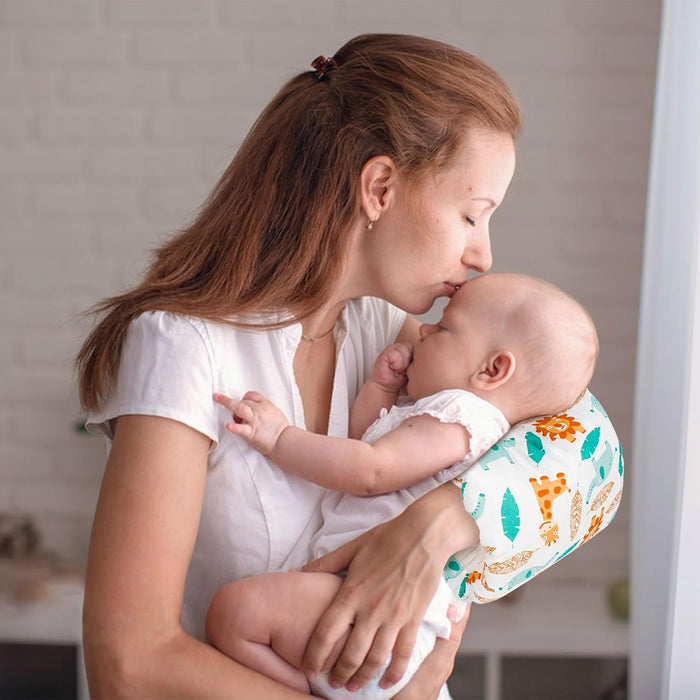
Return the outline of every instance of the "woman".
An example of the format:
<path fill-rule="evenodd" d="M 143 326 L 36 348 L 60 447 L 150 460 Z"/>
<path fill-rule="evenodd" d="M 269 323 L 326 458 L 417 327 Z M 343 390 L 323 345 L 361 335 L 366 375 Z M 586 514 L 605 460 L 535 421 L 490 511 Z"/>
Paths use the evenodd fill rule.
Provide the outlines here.
<path fill-rule="evenodd" d="M 211 399 L 214 391 L 238 397 L 253 386 L 274 400 L 295 423 L 320 433 L 346 434 L 348 408 L 382 347 L 395 340 L 411 343 L 417 338 L 417 321 L 405 315 L 426 312 L 438 296 L 450 296 L 472 271 L 483 272 L 491 266 L 488 220 L 505 195 L 514 169 L 514 141 L 520 126 L 519 106 L 499 76 L 476 58 L 439 42 L 409 36 L 367 35 L 351 40 L 330 59 L 317 58 L 313 69 L 291 79 L 265 109 L 192 225 L 160 249 L 145 279 L 137 288 L 100 304 L 104 316 L 78 354 L 82 398 L 92 430 L 101 430 L 113 440 L 93 527 L 85 594 L 84 645 L 91 692 L 96 696 L 295 697 L 299 694 L 234 663 L 203 642 L 204 617 L 211 595 L 228 580 L 305 562 L 309 540 L 318 525 L 321 488 L 288 475 L 225 432 L 223 415 Z M 443 487 L 422 498 L 400 516 L 309 566 L 319 571 L 348 570 L 347 579 L 310 640 L 305 660 L 309 673 L 320 671 L 336 640 L 353 628 L 330 677 L 334 683 L 352 688 L 365 683 L 392 652 L 386 683 L 396 682 L 403 673 L 419 623 L 448 557 L 462 546 L 468 531 L 462 500 Z M 399 698 L 434 698 L 451 669 L 460 629 L 451 641 L 440 644 Z"/>

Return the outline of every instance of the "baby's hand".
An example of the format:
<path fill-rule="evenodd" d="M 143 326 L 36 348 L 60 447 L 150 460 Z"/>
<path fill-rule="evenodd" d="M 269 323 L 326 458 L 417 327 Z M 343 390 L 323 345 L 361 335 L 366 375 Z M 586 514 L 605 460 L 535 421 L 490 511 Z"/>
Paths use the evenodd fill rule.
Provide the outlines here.
<path fill-rule="evenodd" d="M 384 349 L 375 362 L 371 378 L 375 382 L 387 390 L 397 392 L 403 388 L 407 381 L 405 372 L 412 359 L 412 350 L 410 346 L 402 343 L 394 343 Z"/>
<path fill-rule="evenodd" d="M 269 455 L 275 447 L 280 435 L 288 425 L 288 421 L 282 412 L 271 402 L 261 394 L 255 391 L 246 393 L 240 401 L 218 394 L 214 394 L 214 400 L 232 412 L 234 422 L 227 422 L 225 427 L 230 432 L 245 439 L 256 449 L 264 454 Z"/>

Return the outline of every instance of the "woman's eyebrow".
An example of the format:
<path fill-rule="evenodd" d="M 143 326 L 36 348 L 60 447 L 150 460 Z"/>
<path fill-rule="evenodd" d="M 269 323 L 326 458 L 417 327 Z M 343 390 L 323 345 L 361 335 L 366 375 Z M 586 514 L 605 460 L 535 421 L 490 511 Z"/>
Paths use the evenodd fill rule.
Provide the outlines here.
<path fill-rule="evenodd" d="M 486 197 L 471 197 L 470 200 L 473 201 L 484 201 L 489 203 L 492 207 L 496 207 L 497 206 L 494 200 L 490 198 Z"/>

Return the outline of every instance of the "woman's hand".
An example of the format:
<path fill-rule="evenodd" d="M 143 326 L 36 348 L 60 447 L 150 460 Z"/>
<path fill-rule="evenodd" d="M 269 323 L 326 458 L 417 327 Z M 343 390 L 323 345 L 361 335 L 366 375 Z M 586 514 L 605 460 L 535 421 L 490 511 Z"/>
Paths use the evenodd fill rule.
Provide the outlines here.
<path fill-rule="evenodd" d="M 304 570 L 337 573 L 347 568 L 347 577 L 337 596 L 319 622 L 306 650 L 303 667 L 312 673 L 328 670 L 330 683 L 356 690 L 372 678 L 392 653 L 392 660 L 381 681 L 384 688 L 393 685 L 402 677 L 413 649 L 418 627 L 439 582 L 444 564 L 450 555 L 468 544 L 463 533 L 468 529 L 468 520 L 457 487 L 447 484 L 436 489 L 414 503 L 396 518 L 376 527 L 344 546 L 307 565 Z M 342 653 L 331 670 L 325 664 L 335 644 L 349 629 L 350 633 Z"/>
<path fill-rule="evenodd" d="M 449 678 L 454 667 L 454 663 L 470 612 L 471 604 L 469 604 L 463 617 L 457 622 L 453 622 L 450 639 L 439 638 L 436 642 L 434 649 L 425 659 L 408 684 L 395 696 L 396 700 L 433 700 L 437 698 L 443 685 Z"/>

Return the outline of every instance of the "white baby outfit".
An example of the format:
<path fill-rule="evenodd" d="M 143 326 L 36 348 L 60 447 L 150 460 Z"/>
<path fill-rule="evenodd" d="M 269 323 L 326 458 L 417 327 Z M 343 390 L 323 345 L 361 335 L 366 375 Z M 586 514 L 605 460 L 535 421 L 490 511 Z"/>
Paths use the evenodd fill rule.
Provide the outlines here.
<path fill-rule="evenodd" d="M 372 443 L 411 417 L 428 414 L 445 423 L 461 423 L 470 433 L 470 450 L 459 462 L 405 489 L 376 496 L 364 497 L 329 491 L 322 501 L 323 524 L 312 541 L 313 555 L 319 556 L 335 549 L 378 524 L 395 517 L 414 501 L 441 484 L 459 475 L 506 433 L 510 425 L 499 409 L 471 393 L 461 390 L 445 390 L 406 405 L 383 409 L 381 417 L 370 426 L 363 436 L 364 441 Z M 450 603 L 463 612 L 464 604 L 454 596 L 447 583 L 442 579 L 420 626 L 415 646 L 405 674 L 397 684 L 385 690 L 378 685 L 388 664 L 366 685 L 352 694 L 344 689 L 333 689 L 328 685 L 326 673 L 316 676 L 312 682 L 313 693 L 328 698 L 370 698 L 378 700 L 391 697 L 407 684 L 426 656 L 432 651 L 437 637 L 449 637 L 452 626 L 446 615 Z"/>

